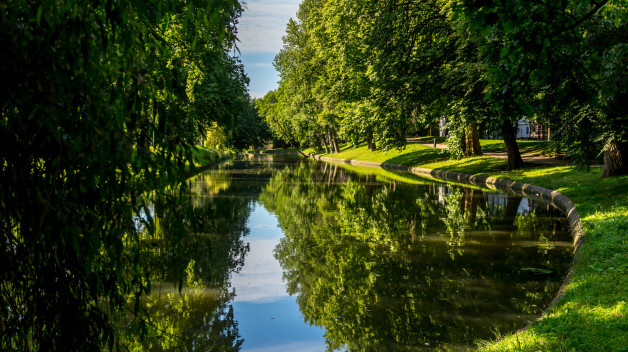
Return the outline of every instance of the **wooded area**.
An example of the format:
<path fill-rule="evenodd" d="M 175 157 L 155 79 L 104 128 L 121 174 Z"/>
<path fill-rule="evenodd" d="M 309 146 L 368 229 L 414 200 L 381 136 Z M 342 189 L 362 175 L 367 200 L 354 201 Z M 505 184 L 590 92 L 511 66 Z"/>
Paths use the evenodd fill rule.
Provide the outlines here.
<path fill-rule="evenodd" d="M 263 146 L 271 137 L 266 122 L 275 134 L 298 147 L 320 147 L 337 153 L 341 141 L 357 144 L 366 141 L 373 150 L 403 146 L 407 132 L 432 125 L 447 116 L 452 154 L 470 156 L 480 153 L 477 142 L 480 130 L 502 131 L 512 170 L 523 166 L 514 134 L 514 122 L 524 116 L 551 124 L 554 138 L 585 164 L 604 152 L 604 177 L 628 174 L 628 5 L 625 0 L 438 1 L 364 0 L 305 0 L 287 29 L 283 48 L 274 60 L 281 79 L 279 88 L 256 102 L 247 95 L 248 80 L 237 54 L 237 26 L 244 4 L 237 0 L 187 1 L 140 0 L 95 2 L 47 0 L 38 1 L 4 0 L 0 5 L 0 140 L 0 350 L 117 350 L 125 348 L 122 333 L 142 338 L 150 334 L 149 317 L 138 301 L 151 291 L 151 274 L 142 261 L 143 236 L 165 235 L 172 251 L 182 251 L 179 239 L 194 229 L 183 194 L 195 145 L 242 148 Z M 160 227 L 155 224 L 155 212 L 174 215 Z M 118 321 L 131 317 L 122 328 Z"/>
<path fill-rule="evenodd" d="M 275 133 L 306 147 L 321 147 L 334 152 L 339 139 L 356 144 L 366 140 L 371 148 L 387 148 L 404 146 L 407 132 L 436 125 L 443 116 L 448 120 L 449 148 L 453 155 L 472 156 L 482 153 L 478 148 L 466 148 L 477 144 L 477 127 L 482 126 L 483 131 L 500 131 L 506 145 L 510 169 L 521 168 L 523 163 L 516 142 L 515 122 L 524 117 L 549 124 L 553 133 L 552 139 L 560 143 L 579 163 L 586 164 L 603 152 L 605 164 L 604 177 L 628 173 L 627 96 L 628 15 L 626 1 L 496 1 L 304 0 L 296 17 L 288 25 L 283 48 L 273 61 L 281 77 L 279 88 L 266 96 L 257 104 Z"/>
<path fill-rule="evenodd" d="M 0 41 L 3 52 L 0 63 L 0 169 L 0 350 L 118 350 L 122 331 L 118 322 L 129 310 L 134 318 L 126 326 L 126 333 L 144 336 L 149 332 L 146 315 L 138 302 L 150 289 L 150 271 L 140 260 L 142 230 L 154 235 L 156 228 L 150 209 L 172 208 L 181 220 L 187 216 L 177 193 L 185 184 L 193 147 L 220 128 L 233 145 L 255 145 L 248 137 L 257 116 L 247 92 L 248 79 L 239 60 L 234 55 L 237 23 L 243 9 L 238 0 L 199 2 L 149 0 L 92 2 L 44 0 L 38 2 L 10 0 L 0 3 Z M 183 221 L 175 221 L 164 231 L 173 244 L 189 230 Z"/>

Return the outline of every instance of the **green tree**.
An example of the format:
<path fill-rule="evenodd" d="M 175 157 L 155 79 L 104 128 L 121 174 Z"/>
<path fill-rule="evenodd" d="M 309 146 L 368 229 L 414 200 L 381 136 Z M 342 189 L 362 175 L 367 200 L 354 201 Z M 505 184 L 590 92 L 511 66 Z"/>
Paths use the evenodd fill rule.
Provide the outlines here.
<path fill-rule="evenodd" d="M 468 17 L 472 29 L 484 34 L 497 33 L 499 38 L 498 44 L 499 56 L 489 68 L 487 75 L 488 85 L 487 97 L 501 116 L 508 112 L 517 112 L 521 115 L 532 116 L 536 113 L 548 113 L 560 117 L 559 136 L 575 147 L 587 163 L 594 154 L 592 150 L 603 150 L 605 162 L 604 176 L 626 174 L 626 115 L 622 113 L 626 99 L 625 70 L 621 59 L 626 43 L 626 20 L 628 12 L 624 1 L 596 1 L 573 0 L 556 2 L 519 2 L 513 1 L 499 2 L 463 1 L 461 14 Z"/>
<path fill-rule="evenodd" d="M 240 149 L 246 149 L 251 147 L 258 148 L 267 145 L 272 138 L 272 133 L 267 123 L 264 118 L 260 116 L 258 109 L 255 107 L 256 103 L 255 99 L 247 104 L 245 108 L 238 117 L 237 124 L 232 133 L 232 143 L 235 148 Z"/>
<path fill-rule="evenodd" d="M 50 1 L 29 2 L 8 0 L 0 4 L 0 41 L 5 52 L 0 60 L 0 73 L 5 82 L 0 88 L 0 264 L 0 311 L 3 321 L 0 325 L 0 348 L 18 350 L 98 350 L 119 348 L 119 336 L 114 322 L 130 304 L 135 314 L 133 325 L 141 335 L 146 332 L 146 320 L 139 301 L 150 289 L 149 273 L 142 266 L 141 238 L 133 220 L 139 213 L 149 214 L 147 196 L 152 192 L 153 204 L 176 206 L 178 184 L 186 174 L 185 161 L 190 158 L 189 148 L 203 125 L 230 116 L 201 103 L 208 97 L 207 89 L 212 82 L 236 87 L 223 97 L 234 97 L 243 92 L 243 73 L 226 55 L 234 45 L 236 22 L 243 8 L 237 0 L 225 0 L 213 2 L 141 1 L 87 3 L 80 1 Z M 178 223 L 173 229 L 173 238 L 186 234 L 185 224 Z M 210 69 L 220 70 L 223 74 L 210 77 Z M 152 218 L 145 223 L 153 231 Z"/>

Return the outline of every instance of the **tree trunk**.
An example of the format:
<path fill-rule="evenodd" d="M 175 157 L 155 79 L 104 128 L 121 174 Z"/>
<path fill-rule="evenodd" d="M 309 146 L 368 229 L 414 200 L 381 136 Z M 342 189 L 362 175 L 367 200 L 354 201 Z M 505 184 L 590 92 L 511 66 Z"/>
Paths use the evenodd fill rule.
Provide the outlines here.
<path fill-rule="evenodd" d="M 604 161 L 603 178 L 612 176 L 627 175 L 628 173 L 628 144 L 617 141 L 612 141 L 607 150 L 604 151 Z"/>
<path fill-rule="evenodd" d="M 326 135 L 324 132 L 321 136 L 321 145 L 324 149 L 326 154 L 330 154 L 329 148 L 327 140 Z"/>
<path fill-rule="evenodd" d="M 508 158 L 508 171 L 523 168 L 523 162 L 516 140 L 516 136 L 514 127 L 512 122 L 507 119 L 501 127 L 507 154 Z"/>
<path fill-rule="evenodd" d="M 376 149 L 375 145 L 373 142 L 373 132 L 371 131 L 372 132 L 368 132 L 367 138 L 367 142 L 368 148 L 369 149 L 373 151 L 377 150 Z"/>
<path fill-rule="evenodd" d="M 465 188 L 464 191 L 465 216 L 467 217 L 467 225 L 472 229 L 475 225 L 477 215 L 478 201 L 478 197 L 481 196 L 481 191 Z"/>
<path fill-rule="evenodd" d="M 463 128 L 462 135 L 459 142 L 460 144 L 460 148 L 462 151 L 462 155 L 467 156 L 466 139 L 467 134 L 465 130 Z"/>
<path fill-rule="evenodd" d="M 472 130 L 472 134 L 473 146 L 474 155 L 477 156 L 483 155 L 481 148 L 481 146 L 479 140 L 479 130 L 477 122 L 473 122 L 471 126 Z"/>
<path fill-rule="evenodd" d="M 481 147 L 479 141 L 478 125 L 477 122 L 473 122 L 469 127 L 464 136 L 465 142 L 465 146 L 464 150 L 465 154 L 465 157 L 479 156 L 482 155 Z"/>
<path fill-rule="evenodd" d="M 514 223 L 514 220 L 518 212 L 519 206 L 523 198 L 523 197 L 515 195 L 508 195 L 507 198 L 506 204 L 504 210 L 504 217 L 508 222 L 509 223 Z"/>
<path fill-rule="evenodd" d="M 405 127 L 403 128 L 398 128 L 397 133 L 397 134 L 399 141 L 404 141 L 405 144 L 406 138 L 406 129 Z"/>
<path fill-rule="evenodd" d="M 336 153 L 340 152 L 340 148 L 338 148 L 338 140 L 336 139 L 336 135 L 333 130 L 328 133 L 331 140 L 331 144 L 334 150 L 334 153 Z"/>

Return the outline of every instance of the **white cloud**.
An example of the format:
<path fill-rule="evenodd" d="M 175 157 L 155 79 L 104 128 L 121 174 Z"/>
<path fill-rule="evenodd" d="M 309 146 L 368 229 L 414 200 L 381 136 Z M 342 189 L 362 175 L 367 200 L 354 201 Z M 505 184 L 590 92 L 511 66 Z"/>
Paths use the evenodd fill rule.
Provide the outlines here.
<path fill-rule="evenodd" d="M 249 94 L 251 98 L 260 99 L 258 98 L 262 98 L 269 92 L 257 92 L 249 91 Z M 269 88 L 270 91 L 273 88 Z"/>
<path fill-rule="evenodd" d="M 262 303 L 273 302 L 287 296 L 286 287 L 282 279 L 283 271 L 277 260 L 273 257 L 273 250 L 280 241 L 274 239 L 270 240 L 257 240 L 249 241 L 250 247 L 250 252 L 246 255 L 245 264 L 240 272 L 232 275 L 231 284 L 235 288 L 236 296 L 234 301 L 258 303 Z"/>
<path fill-rule="evenodd" d="M 238 28 L 240 43 L 238 45 L 242 53 L 259 52 L 279 52 L 282 45 L 282 40 L 288 20 L 295 17 L 300 0 L 275 0 L 259 1 L 246 1 L 246 8 L 239 22 Z"/>
<path fill-rule="evenodd" d="M 262 67 L 264 68 L 269 67 L 273 67 L 273 64 L 271 63 L 254 63 L 253 66 L 256 67 Z"/>

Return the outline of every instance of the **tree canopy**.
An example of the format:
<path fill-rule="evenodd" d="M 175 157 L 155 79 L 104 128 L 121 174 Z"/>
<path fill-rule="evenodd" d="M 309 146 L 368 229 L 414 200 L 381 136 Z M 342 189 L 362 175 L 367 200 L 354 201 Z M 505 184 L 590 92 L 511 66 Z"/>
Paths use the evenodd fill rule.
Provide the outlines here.
<path fill-rule="evenodd" d="M 627 7 L 625 1 L 568 0 L 564 1 L 478 1 L 466 0 L 417 2 L 394 0 L 304 0 L 296 17 L 289 22 L 283 48 L 274 61 L 280 76 L 279 88 L 264 98 L 262 112 L 276 132 L 300 145 L 336 151 L 339 139 L 354 145 L 366 141 L 372 149 L 404 146 L 406 133 L 417 126 L 432 126 L 443 117 L 448 119 L 449 147 L 453 156 L 481 155 L 478 139 L 480 125 L 485 130 L 501 130 L 506 145 L 509 169 L 521 168 L 523 162 L 516 141 L 516 123 L 521 118 L 548 123 L 553 131 L 552 139 L 563 144 L 577 160 L 585 164 L 603 152 L 605 161 L 605 176 L 628 173 L 625 101 L 625 60 Z"/>
<path fill-rule="evenodd" d="M 192 148 L 211 125 L 234 127 L 242 111 L 251 106 L 247 91 L 248 80 L 238 59 L 232 55 L 242 6 L 238 0 L 200 1 L 116 1 L 96 2 L 43 0 L 38 2 L 10 0 L 0 3 L 0 41 L 4 52 L 0 59 L 0 163 L 0 349 L 27 350 L 98 350 L 123 348 L 115 322 L 130 307 L 134 321 L 128 328 L 145 335 L 148 319 L 138 301 L 151 290 L 149 269 L 142 264 L 144 240 L 138 222 L 152 235 L 157 230 L 148 205 L 182 211 L 179 189 L 184 188 Z M 191 229 L 184 223 L 176 220 L 166 229 L 173 242 Z"/>

